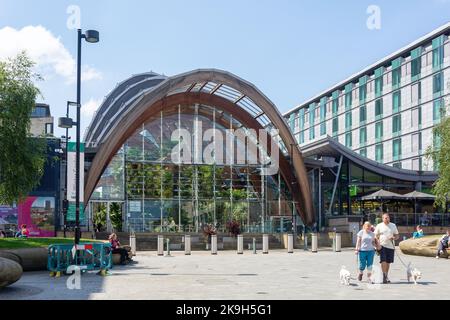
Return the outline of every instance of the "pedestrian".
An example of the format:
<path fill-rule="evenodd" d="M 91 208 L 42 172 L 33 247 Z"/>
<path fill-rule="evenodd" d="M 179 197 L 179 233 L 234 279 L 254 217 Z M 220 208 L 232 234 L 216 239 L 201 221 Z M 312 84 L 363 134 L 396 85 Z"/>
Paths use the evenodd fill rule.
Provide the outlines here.
<path fill-rule="evenodd" d="M 385 284 L 391 282 L 388 276 L 390 264 L 394 262 L 395 246 L 394 241 L 399 239 L 399 233 L 397 228 L 395 224 L 390 222 L 390 217 L 388 213 L 384 213 L 382 216 L 382 222 L 377 225 L 375 229 L 375 236 L 377 237 L 379 244 L 379 248 L 381 268 L 383 273 L 383 283 Z"/>
<path fill-rule="evenodd" d="M 359 254 L 359 271 L 358 280 L 362 281 L 364 271 L 367 267 L 367 277 L 369 282 L 372 282 L 371 279 L 373 263 L 375 253 L 375 249 L 377 246 L 377 239 L 374 234 L 371 230 L 371 224 L 368 220 L 363 224 L 363 228 L 357 234 L 357 241 L 355 250 L 355 254 Z"/>
<path fill-rule="evenodd" d="M 441 254 L 442 254 L 447 250 L 449 246 L 450 234 L 450 229 L 447 229 L 447 231 L 445 235 L 440 238 L 437 251 L 436 258 L 439 259 Z"/>

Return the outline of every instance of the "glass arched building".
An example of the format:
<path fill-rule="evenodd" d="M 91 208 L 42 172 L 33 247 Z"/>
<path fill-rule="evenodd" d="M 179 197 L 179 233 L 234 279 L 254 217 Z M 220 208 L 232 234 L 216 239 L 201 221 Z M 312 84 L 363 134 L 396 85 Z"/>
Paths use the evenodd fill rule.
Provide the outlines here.
<path fill-rule="evenodd" d="M 315 221 L 313 206 L 306 169 L 300 152 L 286 122 L 272 102 L 253 85 L 227 72 L 213 69 L 193 71 L 172 77 L 149 73 L 137 75 L 121 83 L 107 96 L 94 117 L 85 135 L 87 166 L 84 200 L 92 216 L 104 202 L 113 202 L 119 213 L 116 224 L 124 231 L 149 232 L 172 231 L 199 232 L 205 225 L 214 224 L 220 231 L 228 232 L 231 223 L 238 224 L 242 232 L 285 232 L 300 224 L 312 225 Z"/>

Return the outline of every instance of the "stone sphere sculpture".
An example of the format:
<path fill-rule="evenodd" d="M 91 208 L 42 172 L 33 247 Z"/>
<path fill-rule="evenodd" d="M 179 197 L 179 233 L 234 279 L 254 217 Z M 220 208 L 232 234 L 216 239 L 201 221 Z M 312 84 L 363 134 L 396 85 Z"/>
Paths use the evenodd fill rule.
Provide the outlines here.
<path fill-rule="evenodd" d="M 14 261 L 9 259 L 3 258 L 0 257 L 0 289 L 4 287 L 8 286 L 14 283 L 20 279 L 22 275 L 23 271 L 21 265 Z"/>

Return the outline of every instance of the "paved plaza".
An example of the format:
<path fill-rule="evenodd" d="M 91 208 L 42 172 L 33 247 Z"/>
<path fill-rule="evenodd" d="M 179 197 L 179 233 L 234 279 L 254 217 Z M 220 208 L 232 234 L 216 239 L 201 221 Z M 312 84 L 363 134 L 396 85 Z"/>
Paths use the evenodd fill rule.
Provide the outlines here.
<path fill-rule="evenodd" d="M 87 273 L 81 276 L 81 289 L 69 290 L 66 285 L 69 275 L 58 278 L 50 278 L 47 272 L 26 272 L 18 282 L 0 292 L 0 300 L 13 299 L 163 299 L 328 299 L 444 299 L 449 297 L 450 287 L 450 260 L 444 259 L 399 255 L 405 263 L 410 262 L 422 271 L 423 277 L 417 285 L 407 282 L 405 269 L 397 257 L 390 276 L 392 283 L 388 285 L 373 285 L 356 281 L 356 258 L 353 250 L 347 248 L 339 254 L 325 249 L 316 253 L 297 250 L 292 254 L 277 250 L 265 255 L 259 252 L 255 255 L 250 251 L 238 256 L 235 251 L 220 251 L 215 257 L 208 252 L 193 252 L 191 256 L 186 256 L 181 252 L 172 252 L 172 257 L 158 257 L 155 252 L 139 252 L 135 259 L 136 263 L 128 266 L 115 266 L 105 278 L 93 273 Z M 344 286 L 339 283 L 339 270 L 343 264 L 352 272 L 351 286 Z M 379 265 L 377 256 L 375 266 Z"/>

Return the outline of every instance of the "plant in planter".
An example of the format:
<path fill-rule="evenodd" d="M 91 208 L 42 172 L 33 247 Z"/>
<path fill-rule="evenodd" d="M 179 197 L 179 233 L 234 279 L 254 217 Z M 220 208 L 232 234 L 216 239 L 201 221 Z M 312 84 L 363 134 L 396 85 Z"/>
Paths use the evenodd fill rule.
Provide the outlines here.
<path fill-rule="evenodd" d="M 240 223 L 238 221 L 234 220 L 231 221 L 227 223 L 227 228 L 229 232 L 230 232 L 233 237 L 237 237 L 241 232 L 240 227 Z"/>
<path fill-rule="evenodd" d="M 217 231 L 216 227 L 212 224 L 205 224 L 202 228 L 204 234 L 206 238 L 206 242 L 207 246 L 208 249 L 208 245 L 211 241 L 211 236 L 217 234 Z"/>

